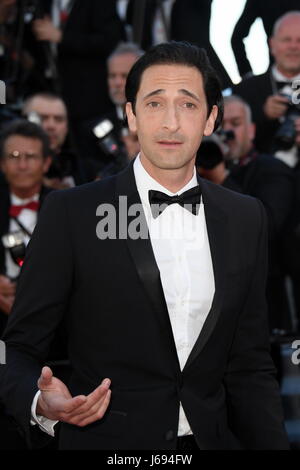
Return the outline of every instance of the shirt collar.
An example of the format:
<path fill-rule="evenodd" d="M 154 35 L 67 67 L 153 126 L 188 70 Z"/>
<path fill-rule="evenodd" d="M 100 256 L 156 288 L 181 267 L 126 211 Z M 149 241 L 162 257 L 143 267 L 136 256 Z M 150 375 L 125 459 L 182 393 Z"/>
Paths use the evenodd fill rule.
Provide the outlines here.
<path fill-rule="evenodd" d="M 193 178 L 188 182 L 185 186 L 175 193 L 173 193 L 159 183 L 153 178 L 149 174 L 145 169 L 142 164 L 140 158 L 140 153 L 136 158 L 133 166 L 136 183 L 139 194 L 142 202 L 149 204 L 148 193 L 149 190 L 155 190 L 163 192 L 170 196 L 177 194 L 179 195 L 184 192 L 198 185 L 196 173 L 196 169 L 194 168 Z"/>
<path fill-rule="evenodd" d="M 289 83 L 293 81 L 293 80 L 300 79 L 300 73 L 294 76 L 289 78 L 283 75 L 274 64 L 272 67 L 272 72 L 273 78 L 277 81 L 281 82 L 285 82 Z"/>
<path fill-rule="evenodd" d="M 26 204 L 32 201 L 38 201 L 40 196 L 39 193 L 37 193 L 31 197 L 30 198 L 22 199 L 12 193 L 10 193 L 10 198 L 12 206 L 13 205 L 21 205 Z"/>
<path fill-rule="evenodd" d="M 123 120 L 124 118 L 124 110 L 123 106 L 117 105 L 116 106 L 116 114 L 119 120 Z"/>

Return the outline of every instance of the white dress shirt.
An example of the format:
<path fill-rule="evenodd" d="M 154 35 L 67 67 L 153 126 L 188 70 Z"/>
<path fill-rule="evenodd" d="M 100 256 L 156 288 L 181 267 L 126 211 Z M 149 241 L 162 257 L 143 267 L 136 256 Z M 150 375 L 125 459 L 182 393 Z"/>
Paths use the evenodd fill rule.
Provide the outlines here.
<path fill-rule="evenodd" d="M 150 189 L 161 191 L 169 195 L 174 195 L 155 180 L 146 172 L 138 156 L 134 163 L 134 173 L 138 191 L 141 199 L 147 222 L 155 259 L 159 270 L 165 298 L 167 306 L 180 365 L 182 370 L 200 333 L 211 307 L 215 289 L 214 277 L 203 204 L 201 202 L 198 216 L 193 215 L 186 209 L 177 204 L 170 205 L 155 220 L 152 216 L 148 195 Z M 53 436 L 56 422 L 36 415 L 35 410 L 39 393 L 38 391 L 32 405 L 32 424 L 37 423 L 41 429 Z M 178 434 L 179 436 L 191 434 L 191 429 L 180 403 Z M 193 177 L 186 186 L 175 194 L 179 194 L 197 185 L 196 170 Z"/>
<path fill-rule="evenodd" d="M 215 288 L 212 262 L 211 257 L 204 212 L 204 206 L 202 202 L 197 217 L 178 204 L 169 205 L 156 219 L 152 217 L 148 195 L 150 189 L 163 192 L 171 196 L 174 195 L 150 176 L 143 167 L 139 157 L 134 161 L 134 171 L 137 187 L 143 206 L 149 230 L 153 251 L 159 270 L 165 298 L 167 306 L 180 365 L 182 370 L 201 331 L 212 304 Z M 178 435 L 191 434 L 190 428 L 181 404 L 180 409 Z M 187 185 L 175 194 L 179 194 L 198 185 L 195 169 L 194 175 Z"/>
<path fill-rule="evenodd" d="M 295 80 L 300 80 L 300 74 L 297 74 L 293 77 L 287 77 L 280 72 L 276 66 L 277 65 L 273 65 L 272 68 L 272 72 L 273 78 L 277 81 L 281 82 L 285 82 L 289 83 L 294 81 Z"/>

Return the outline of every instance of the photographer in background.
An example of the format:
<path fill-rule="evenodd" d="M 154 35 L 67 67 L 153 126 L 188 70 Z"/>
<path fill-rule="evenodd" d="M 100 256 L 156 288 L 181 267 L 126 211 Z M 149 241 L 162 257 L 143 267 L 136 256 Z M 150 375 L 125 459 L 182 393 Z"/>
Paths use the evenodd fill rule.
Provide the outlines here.
<path fill-rule="evenodd" d="M 131 159 L 136 156 L 139 151 L 139 144 L 136 135 L 132 134 L 126 125 L 124 118 L 124 106 L 126 101 L 125 94 L 125 87 L 127 76 L 131 68 L 138 58 L 142 56 L 144 52 L 134 43 L 126 42 L 119 44 L 109 57 L 107 61 L 108 83 L 109 96 L 113 105 L 110 112 L 90 121 L 86 127 L 86 135 L 87 155 L 94 160 L 88 162 L 92 168 L 92 172 L 98 173 L 100 177 L 108 176 L 116 173 L 126 166 Z"/>
<path fill-rule="evenodd" d="M 214 154 L 214 167 L 210 163 L 210 154 L 204 155 L 201 146 L 198 152 L 197 165 L 200 174 L 216 183 L 257 198 L 264 204 L 268 217 L 269 239 L 269 273 L 267 287 L 267 295 L 269 314 L 270 331 L 276 334 L 282 334 L 287 330 L 291 330 L 291 321 L 285 289 L 284 276 L 282 265 L 282 240 L 286 230 L 286 226 L 294 200 L 294 186 L 293 173 L 289 167 L 271 155 L 259 153 L 253 145 L 253 141 L 255 137 L 255 126 L 252 121 L 250 107 L 240 97 L 232 95 L 224 98 L 224 116 L 222 130 L 226 138 L 222 145 L 219 144 Z"/>
<path fill-rule="evenodd" d="M 26 247 L 37 222 L 39 211 L 48 193 L 53 191 L 43 185 L 44 175 L 48 170 L 51 163 L 49 141 L 48 136 L 40 126 L 26 120 L 18 120 L 7 126 L 0 135 L 0 158 L 1 168 L 8 184 L 0 188 L 0 338 L 8 319 L 15 296 L 16 286 L 25 255 Z M 63 322 L 58 329 L 52 341 L 47 357 L 48 364 L 55 368 L 57 375 L 66 380 L 69 374 L 69 364 L 67 358 L 65 328 Z M 10 410 L 4 408 L 0 402 L 0 450 L 23 449 L 27 446 L 19 434 L 19 430 L 10 414 Z M 48 448 L 55 449 L 58 440 L 53 440 Z"/>
<path fill-rule="evenodd" d="M 69 132 L 69 128 L 67 110 L 64 102 L 60 96 L 52 93 L 42 92 L 44 93 L 38 93 L 28 98 L 24 103 L 22 113 L 27 119 L 40 125 L 48 135 L 52 157 L 52 162 L 44 180 L 45 185 L 57 189 L 63 189 L 84 183 L 85 179 L 82 161 L 75 151 L 71 143 L 71 137 Z"/>
<path fill-rule="evenodd" d="M 0 337 L 4 328 L 14 300 L 16 283 L 25 253 L 24 250 L 36 225 L 39 209 L 50 189 L 43 186 L 44 175 L 48 170 L 51 163 L 49 144 L 48 138 L 44 131 L 37 125 L 24 120 L 18 120 L 6 127 L 2 132 L 0 139 L 0 155 L 1 167 L 8 185 L 1 187 L 0 202 L 0 314 Z M 5 240 L 10 243 L 10 247 L 5 248 L 4 244 Z"/>
<path fill-rule="evenodd" d="M 39 126 L 24 120 L 19 120 L 5 126 L 0 135 L 0 165 L 6 179 L 6 184 L 0 186 L 0 337 L 1 337 L 9 316 L 15 298 L 16 284 L 25 253 L 25 247 L 36 224 L 39 208 L 50 189 L 45 188 L 42 184 L 44 174 L 48 169 L 51 162 L 48 137 Z M 8 410 L 0 404 L 0 450 L 13 450 L 26 449 L 26 444 Z M 8 242 L 9 247 L 4 246 L 4 242 Z"/>
<path fill-rule="evenodd" d="M 300 120 L 300 111 L 298 111 L 298 118 L 294 115 L 293 119 L 294 127 L 298 132 L 297 140 L 294 140 L 290 149 L 283 149 L 281 139 L 276 136 L 278 131 L 290 113 L 290 105 L 295 91 L 292 87 L 293 82 L 300 79 L 300 11 L 292 11 L 279 18 L 275 24 L 270 42 L 270 49 L 274 59 L 274 65 L 264 74 L 252 77 L 244 80 L 233 88 L 234 93 L 243 97 L 246 102 L 250 104 L 256 128 L 255 144 L 259 151 L 276 153 L 276 157 L 282 159 L 291 167 L 295 167 L 298 163 Z"/>
<path fill-rule="evenodd" d="M 250 30 L 257 19 L 261 19 L 268 41 L 272 35 L 272 30 L 277 19 L 286 13 L 290 11 L 299 9 L 299 0 L 264 0 L 263 2 L 260 0 L 246 0 L 244 9 L 234 28 L 231 39 L 232 48 L 238 68 L 239 72 L 242 77 L 249 76 L 253 73 L 252 68 L 247 56 L 244 40 L 248 37 Z M 269 58 L 272 62 L 272 57 Z"/>

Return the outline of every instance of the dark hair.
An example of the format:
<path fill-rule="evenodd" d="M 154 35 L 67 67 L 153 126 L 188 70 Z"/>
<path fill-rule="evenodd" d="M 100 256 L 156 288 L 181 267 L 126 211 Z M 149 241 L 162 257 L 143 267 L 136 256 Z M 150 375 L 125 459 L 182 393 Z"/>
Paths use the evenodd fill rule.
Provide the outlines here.
<path fill-rule="evenodd" d="M 151 66 L 165 64 L 170 65 L 175 64 L 179 64 L 197 68 L 202 75 L 204 90 L 206 96 L 208 111 L 208 117 L 214 104 L 218 107 L 218 115 L 215 124 L 215 131 L 221 123 L 223 118 L 223 100 L 221 86 L 218 76 L 210 63 L 205 49 L 196 46 L 187 42 L 180 42 L 172 41 L 167 43 L 163 43 L 152 47 L 142 56 L 135 63 L 128 74 L 125 91 L 127 101 L 132 103 L 133 112 L 135 112 L 136 97 L 140 86 L 143 72 Z"/>
<path fill-rule="evenodd" d="M 38 139 L 42 144 L 42 149 L 43 157 L 45 158 L 51 154 L 49 140 L 48 136 L 42 128 L 38 125 L 27 120 L 23 119 L 19 119 L 14 121 L 8 125 L 1 131 L 0 138 L 0 158 L 2 158 L 4 153 L 4 147 L 6 142 L 9 137 L 16 135 L 29 138 Z"/>
<path fill-rule="evenodd" d="M 36 99 L 37 98 L 41 98 L 50 101 L 61 101 L 66 109 L 66 113 L 68 113 L 68 111 L 65 103 L 62 96 L 56 93 L 49 91 L 43 91 L 41 92 L 37 92 L 27 97 L 23 103 L 22 108 L 22 112 L 23 116 L 28 114 L 27 112 L 27 108 L 31 105 L 32 101 Z"/>

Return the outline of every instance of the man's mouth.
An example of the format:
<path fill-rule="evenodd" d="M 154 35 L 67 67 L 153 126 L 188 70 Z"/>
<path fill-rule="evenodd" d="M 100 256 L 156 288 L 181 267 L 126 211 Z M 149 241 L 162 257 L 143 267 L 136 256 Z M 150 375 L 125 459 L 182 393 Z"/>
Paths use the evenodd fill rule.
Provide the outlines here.
<path fill-rule="evenodd" d="M 298 53 L 290 53 L 285 56 L 289 59 L 298 59 L 300 58 L 300 54 Z"/>
<path fill-rule="evenodd" d="M 159 139 L 158 144 L 168 147 L 177 147 L 183 144 L 181 143 L 183 142 L 172 140 L 160 140 Z"/>

